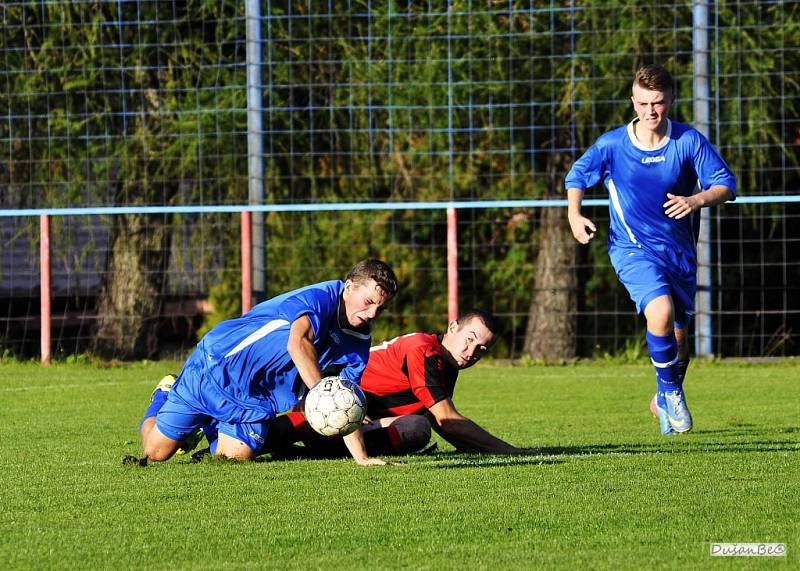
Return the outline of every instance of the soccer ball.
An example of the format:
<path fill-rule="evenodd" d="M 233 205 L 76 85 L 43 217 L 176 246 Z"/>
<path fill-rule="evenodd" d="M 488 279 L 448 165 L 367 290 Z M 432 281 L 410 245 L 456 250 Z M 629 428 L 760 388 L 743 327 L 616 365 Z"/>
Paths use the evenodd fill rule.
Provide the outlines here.
<path fill-rule="evenodd" d="M 323 379 L 310 390 L 305 400 L 305 415 L 309 424 L 316 432 L 329 437 L 340 437 L 351 433 L 361 426 L 366 413 L 366 398 L 360 388 L 352 381 L 343 377 L 331 376 Z"/>

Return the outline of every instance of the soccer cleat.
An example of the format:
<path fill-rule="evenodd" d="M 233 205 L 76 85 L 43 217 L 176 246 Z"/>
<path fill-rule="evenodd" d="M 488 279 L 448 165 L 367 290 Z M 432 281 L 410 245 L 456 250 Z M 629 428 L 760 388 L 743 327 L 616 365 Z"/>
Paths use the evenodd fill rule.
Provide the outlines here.
<path fill-rule="evenodd" d="M 673 435 L 675 434 L 668 418 L 665 396 L 663 392 L 657 392 L 651 401 L 650 405 L 651 411 L 659 421 L 661 434 L 667 436 Z"/>
<path fill-rule="evenodd" d="M 162 378 L 154 389 L 153 394 L 157 391 L 169 392 L 174 384 L 176 380 L 176 375 L 172 374 L 167 374 Z"/>
<path fill-rule="evenodd" d="M 651 412 L 654 417 L 658 419 L 659 415 L 657 403 L 657 394 L 655 394 L 651 399 L 649 407 Z"/>
<path fill-rule="evenodd" d="M 669 391 L 664 393 L 665 409 L 667 419 L 673 431 L 677 433 L 684 433 L 692 430 L 692 418 L 686 403 L 684 393 L 680 388 L 674 391 Z"/>
<path fill-rule="evenodd" d="M 204 436 L 202 429 L 197 429 L 183 440 L 180 447 L 176 450 L 176 454 L 183 455 L 188 453 L 195 449 Z"/>

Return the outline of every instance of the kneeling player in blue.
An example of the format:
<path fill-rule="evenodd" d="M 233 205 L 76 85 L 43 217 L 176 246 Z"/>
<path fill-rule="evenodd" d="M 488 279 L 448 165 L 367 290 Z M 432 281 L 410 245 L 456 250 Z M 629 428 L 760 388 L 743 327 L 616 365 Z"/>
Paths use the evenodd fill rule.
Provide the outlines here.
<path fill-rule="evenodd" d="M 359 383 L 368 359 L 371 339 L 371 323 L 399 289 L 397 280 L 391 268 L 382 261 L 370 259 L 358 263 L 344 281 L 336 280 L 315 284 L 286 293 L 259 304 L 242 317 L 222 322 L 203 337 L 174 382 L 168 377 L 157 386 L 140 426 L 144 453 L 149 460 L 166 461 L 201 429 L 214 428 L 215 454 L 245 461 L 258 454 L 266 439 L 271 419 L 292 407 L 304 393 L 322 378 L 321 370 L 331 367 L 341 368 L 340 375 Z M 361 431 L 357 430 L 344 439 L 356 462 L 362 464 L 384 464 L 382 460 L 367 457 Z"/>
<path fill-rule="evenodd" d="M 669 72 L 661 65 L 647 65 L 637 71 L 632 88 L 632 101 L 637 117 L 630 123 L 602 135 L 571 168 L 565 180 L 568 197 L 568 217 L 573 235 L 580 244 L 587 244 L 594 236 L 595 224 L 581 214 L 581 202 L 584 191 L 602 180 L 609 192 L 611 225 L 608 240 L 609 255 L 618 277 L 647 322 L 646 340 L 656 375 L 657 389 L 650 408 L 658 418 L 662 434 L 669 435 L 691 431 L 692 421 L 682 387 L 689 361 L 687 329 L 693 315 L 696 289 L 696 236 L 692 221 L 692 213 L 736 198 L 736 179 L 729 167 L 704 136 L 688 125 L 671 121 L 667 116 L 675 97 L 674 82 Z M 695 193 L 699 179 L 700 191 Z"/>

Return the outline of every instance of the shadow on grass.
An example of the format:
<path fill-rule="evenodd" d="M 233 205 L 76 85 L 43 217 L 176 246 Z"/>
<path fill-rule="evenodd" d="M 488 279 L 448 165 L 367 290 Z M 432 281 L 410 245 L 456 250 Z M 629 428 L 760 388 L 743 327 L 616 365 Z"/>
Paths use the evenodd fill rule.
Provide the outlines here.
<path fill-rule="evenodd" d="M 768 434 L 791 434 L 800 433 L 800 427 L 772 427 L 768 429 L 760 429 L 754 428 L 758 425 L 750 424 L 743 424 L 735 424 L 727 428 L 711 429 L 695 429 L 692 434 L 697 435 L 713 435 L 736 436 L 765 436 Z"/>
<path fill-rule="evenodd" d="M 396 461 L 401 464 L 407 464 L 424 465 L 437 468 L 487 467 L 522 465 L 534 465 L 561 464 L 563 460 L 548 458 L 544 458 L 536 452 L 518 455 L 505 455 L 475 454 L 452 451 L 440 452 L 435 444 L 427 449 L 416 453 L 391 455 L 379 454 L 374 454 L 390 462 Z M 350 455 L 322 455 L 307 451 L 300 446 L 294 446 L 277 454 L 260 456 L 255 459 L 256 462 L 269 462 L 291 460 L 313 460 L 350 459 Z"/>
<path fill-rule="evenodd" d="M 663 442 L 655 443 L 629 443 L 542 447 L 532 448 L 530 453 L 552 457 L 617 456 L 627 456 L 653 454 L 688 454 L 721 452 L 728 453 L 741 453 L 795 451 L 800 451 L 800 442 L 789 440 L 765 439 L 742 441 L 716 439 L 712 441 L 687 436 L 665 438 Z M 723 431 L 697 431 L 694 436 L 726 434 L 733 435 Z M 753 436 L 752 432 L 746 435 Z"/>
<path fill-rule="evenodd" d="M 415 459 L 411 463 L 436 468 L 463 468 L 562 464 L 572 458 L 604 456 L 671 455 L 706 453 L 739 453 L 800 451 L 800 441 L 770 438 L 774 436 L 800 433 L 800 427 L 772 427 L 768 429 L 757 429 L 752 425 L 741 425 L 710 430 L 696 429 L 690 434 L 664 438 L 652 442 L 588 444 L 584 445 L 531 447 L 526 454 L 510 455 L 475 454 L 453 451 L 439 451 L 435 445 L 419 453 L 384 458 L 395 458 L 403 464 L 404 459 Z M 253 460 L 258 463 L 301 460 L 350 459 L 347 455 L 320 455 L 300 446 L 295 445 L 276 452 L 259 456 Z M 234 460 L 212 457 L 207 448 L 194 453 L 191 457 L 191 463 L 206 462 L 223 464 L 239 462 Z M 127 455 L 122 461 L 125 466 L 147 467 L 146 459 Z"/>
<path fill-rule="evenodd" d="M 430 457 L 430 461 L 417 463 L 429 467 L 444 469 L 463 468 L 477 468 L 500 467 L 528 465 L 548 465 L 563 464 L 565 460 L 550 458 L 545 458 L 533 452 L 529 455 L 504 455 L 470 454 L 456 452 L 450 453 L 443 452 Z"/>

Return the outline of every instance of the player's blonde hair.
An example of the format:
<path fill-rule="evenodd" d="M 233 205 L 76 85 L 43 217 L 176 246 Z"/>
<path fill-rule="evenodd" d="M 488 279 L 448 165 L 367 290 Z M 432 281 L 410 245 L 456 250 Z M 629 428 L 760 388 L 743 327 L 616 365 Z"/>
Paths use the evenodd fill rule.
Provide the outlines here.
<path fill-rule="evenodd" d="M 658 64 L 650 64 L 641 67 L 637 72 L 634 79 L 633 88 L 637 85 L 647 90 L 651 91 L 668 92 L 675 96 L 675 85 L 673 77 L 666 68 Z"/>

